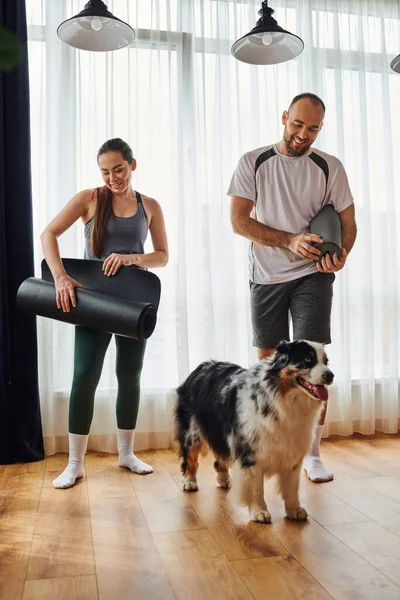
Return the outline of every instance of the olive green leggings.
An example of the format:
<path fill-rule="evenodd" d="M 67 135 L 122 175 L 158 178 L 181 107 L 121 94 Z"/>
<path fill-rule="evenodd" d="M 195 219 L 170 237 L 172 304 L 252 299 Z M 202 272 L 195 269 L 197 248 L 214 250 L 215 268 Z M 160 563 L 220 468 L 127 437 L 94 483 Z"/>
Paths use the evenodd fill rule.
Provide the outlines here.
<path fill-rule="evenodd" d="M 113 334 L 93 330 L 83 327 L 75 327 L 75 334 L 74 374 L 69 407 L 69 433 L 85 435 L 89 433 L 93 415 L 95 392 L 100 378 L 106 352 Z M 116 372 L 118 383 L 118 390 L 116 406 L 117 425 L 119 429 L 135 429 L 139 405 L 140 393 L 140 379 L 146 345 L 146 341 L 141 341 L 116 335 Z"/>

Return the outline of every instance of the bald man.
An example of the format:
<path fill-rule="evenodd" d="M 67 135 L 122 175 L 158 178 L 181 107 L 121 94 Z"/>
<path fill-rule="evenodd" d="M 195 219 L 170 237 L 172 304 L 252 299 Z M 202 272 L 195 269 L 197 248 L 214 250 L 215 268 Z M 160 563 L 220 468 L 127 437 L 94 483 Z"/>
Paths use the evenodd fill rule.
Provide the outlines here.
<path fill-rule="evenodd" d="M 250 285 L 253 343 L 258 350 L 258 358 L 262 359 L 271 355 L 281 339 L 289 340 L 289 317 L 292 321 L 294 339 L 304 339 L 325 344 L 331 343 L 330 328 L 333 285 L 336 272 L 342 270 L 357 234 L 353 199 L 343 165 L 337 158 L 312 147 L 323 125 L 326 105 L 313 93 L 304 93 L 295 97 L 282 115 L 283 137 L 278 143 L 247 152 L 240 158 L 227 192 L 231 197 L 231 221 L 234 232 L 250 240 L 248 265 Z M 313 217 L 328 203 L 339 213 L 342 229 L 342 244 L 341 257 L 325 255 L 320 262 L 316 262 L 321 252 L 312 244 L 323 241 L 320 237 L 307 231 Z M 333 474 L 320 459 L 320 443 L 327 407 L 325 403 L 311 449 L 304 461 L 304 467 L 310 480 L 318 483 L 333 480 Z"/>

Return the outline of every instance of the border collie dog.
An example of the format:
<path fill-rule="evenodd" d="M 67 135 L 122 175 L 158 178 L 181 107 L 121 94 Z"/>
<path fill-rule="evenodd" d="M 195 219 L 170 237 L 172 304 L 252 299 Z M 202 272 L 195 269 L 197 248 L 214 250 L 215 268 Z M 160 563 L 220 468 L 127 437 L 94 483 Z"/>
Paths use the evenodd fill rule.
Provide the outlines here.
<path fill-rule="evenodd" d="M 279 344 L 271 357 L 262 360 L 247 370 L 229 362 L 206 361 L 199 365 L 177 389 L 177 399 L 174 407 L 175 427 L 175 438 L 179 446 L 179 453 L 182 459 L 183 490 L 195 492 L 198 488 L 196 478 L 199 454 L 209 447 L 215 455 L 214 465 L 219 486 L 228 489 L 232 486 L 228 468 L 233 465 L 233 491 L 237 502 L 248 507 L 251 520 L 267 524 L 272 520 L 264 498 L 264 477 L 277 476 L 279 491 L 284 501 L 287 516 L 291 519 L 303 520 L 307 518 L 307 512 L 300 504 L 298 491 L 300 473 L 303 459 L 311 447 L 313 435 L 324 401 L 329 397 L 325 386 L 332 383 L 334 375 L 327 365 L 328 361 L 323 345 L 306 341 L 295 341 L 291 343 L 283 341 Z"/>

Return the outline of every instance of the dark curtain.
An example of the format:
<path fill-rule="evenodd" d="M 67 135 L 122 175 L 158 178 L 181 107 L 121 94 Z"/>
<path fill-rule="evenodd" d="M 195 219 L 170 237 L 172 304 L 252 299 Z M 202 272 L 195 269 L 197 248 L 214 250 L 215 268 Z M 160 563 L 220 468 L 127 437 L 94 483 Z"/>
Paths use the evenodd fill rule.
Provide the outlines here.
<path fill-rule="evenodd" d="M 34 275 L 30 150 L 30 117 L 26 19 L 25 0 L 0 0 L 0 23 L 9 31 L 14 32 L 23 45 L 23 60 L 9 73 L 0 70 L 0 464 L 37 461 L 44 458 L 38 387 L 37 338 L 35 317 L 20 312 L 16 306 L 16 294 L 19 286 L 23 280 Z"/>

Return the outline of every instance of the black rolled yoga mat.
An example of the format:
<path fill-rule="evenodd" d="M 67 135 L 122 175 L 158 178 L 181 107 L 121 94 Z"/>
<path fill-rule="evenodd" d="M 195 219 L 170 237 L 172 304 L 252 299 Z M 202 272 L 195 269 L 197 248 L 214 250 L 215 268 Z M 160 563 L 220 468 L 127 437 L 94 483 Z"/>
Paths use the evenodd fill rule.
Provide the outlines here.
<path fill-rule="evenodd" d="M 136 267 L 122 267 L 115 276 L 107 277 L 102 271 L 102 262 L 74 259 L 63 259 L 63 263 L 68 275 L 84 285 L 84 288 L 75 288 L 77 306 L 66 313 L 57 308 L 54 282 L 46 262 L 42 262 L 42 273 L 43 279 L 29 278 L 22 283 L 17 293 L 17 305 L 23 311 L 69 323 L 141 340 L 149 339 L 155 328 L 160 295 L 160 279 L 152 273 Z"/>
<path fill-rule="evenodd" d="M 328 252 L 332 261 L 334 252 L 340 260 L 341 254 L 342 240 L 341 231 L 341 223 L 339 215 L 335 210 L 332 205 L 326 205 L 312 220 L 310 223 L 309 228 L 310 233 L 316 234 L 322 237 L 323 242 L 319 244 L 314 243 L 313 245 L 320 250 L 321 253 L 316 262 L 320 262 L 323 256 Z"/>
<path fill-rule="evenodd" d="M 68 275 L 83 285 L 85 289 L 133 300 L 147 302 L 153 305 L 157 311 L 160 299 L 161 289 L 160 281 L 157 275 L 144 269 L 135 266 L 121 267 L 117 273 L 111 277 L 105 276 L 102 270 L 103 262 L 101 261 L 79 259 L 63 258 L 62 261 L 65 269 Z M 47 281 L 53 282 L 53 277 L 45 259 L 41 262 L 42 278 Z"/>

